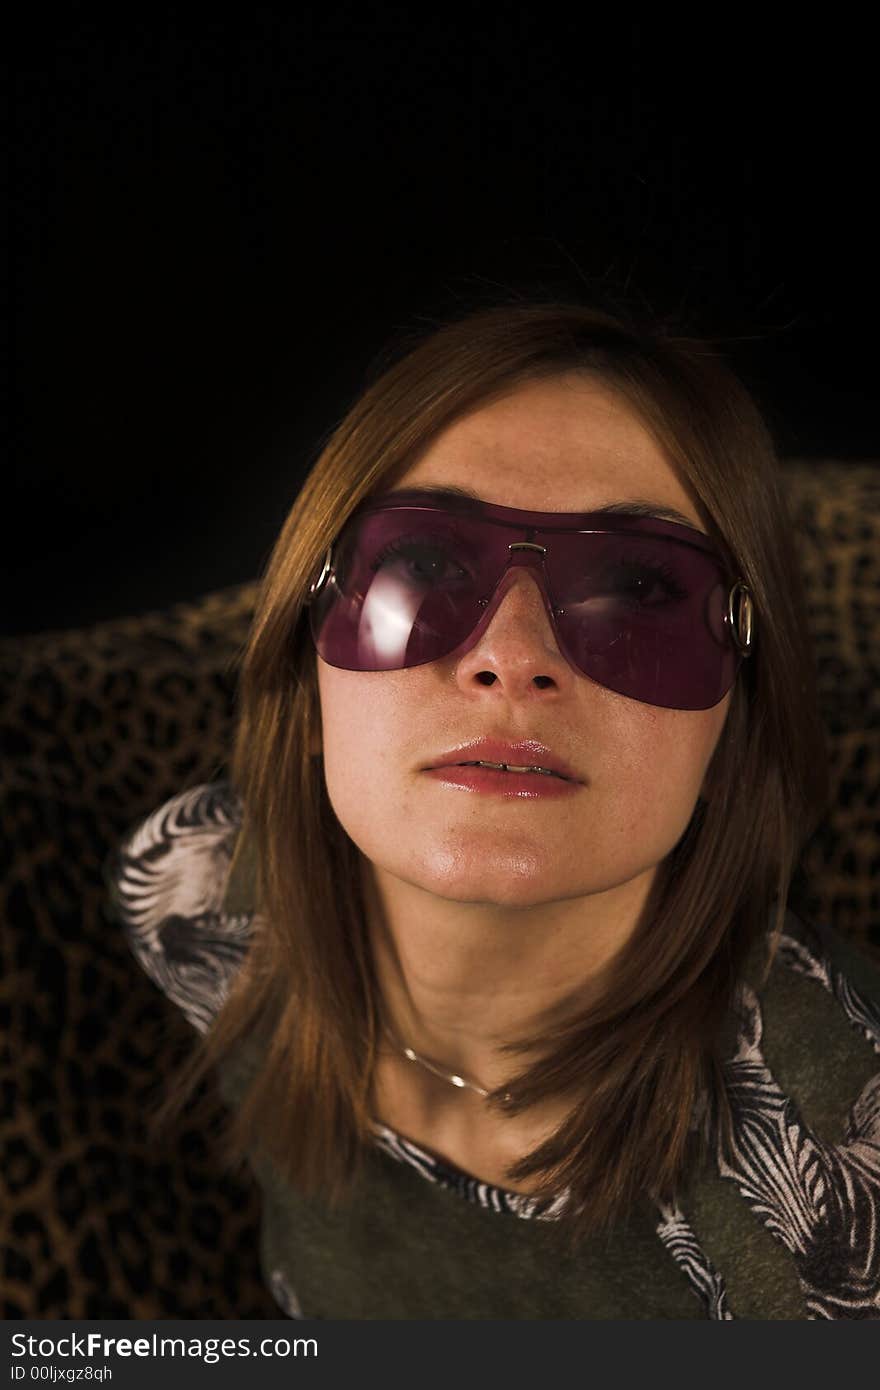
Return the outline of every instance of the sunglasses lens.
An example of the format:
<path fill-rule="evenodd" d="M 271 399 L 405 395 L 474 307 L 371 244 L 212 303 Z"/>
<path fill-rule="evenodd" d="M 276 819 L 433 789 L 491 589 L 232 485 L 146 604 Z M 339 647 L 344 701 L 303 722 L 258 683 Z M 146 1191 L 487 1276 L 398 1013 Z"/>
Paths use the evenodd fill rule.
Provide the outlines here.
<path fill-rule="evenodd" d="M 711 554 L 686 542 L 627 533 L 558 537 L 548 556 L 548 577 L 556 609 L 555 616 L 560 640 L 573 664 L 607 688 L 654 705 L 676 708 L 709 708 L 718 702 L 732 683 L 739 661 L 723 623 L 728 589 L 723 570 Z"/>
<path fill-rule="evenodd" d="M 344 669 L 377 671 L 399 669 L 429 662 L 453 651 L 474 628 L 483 612 L 479 602 L 486 560 L 479 557 L 479 529 L 433 512 L 411 513 L 400 510 L 369 514 L 343 532 L 336 547 L 332 573 L 311 607 L 311 626 L 316 648 L 325 661 Z"/>
<path fill-rule="evenodd" d="M 720 562 L 710 553 L 687 542 L 624 531 L 582 534 L 530 532 L 547 550 L 534 575 L 545 585 L 561 647 L 575 667 L 604 687 L 653 705 L 686 709 L 709 708 L 720 700 L 732 684 L 740 660 L 724 623 L 728 588 Z M 369 513 L 349 524 L 336 544 L 331 575 L 310 606 L 310 622 L 316 648 L 326 663 L 346 669 L 368 671 L 403 669 L 447 656 L 475 636 L 494 591 L 511 558 L 509 528 L 436 510 L 395 509 Z"/>

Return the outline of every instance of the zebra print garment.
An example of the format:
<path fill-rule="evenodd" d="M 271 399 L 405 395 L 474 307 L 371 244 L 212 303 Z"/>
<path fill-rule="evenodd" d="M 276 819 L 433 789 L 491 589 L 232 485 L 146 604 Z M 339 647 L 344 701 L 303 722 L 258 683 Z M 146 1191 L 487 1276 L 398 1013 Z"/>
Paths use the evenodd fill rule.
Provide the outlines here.
<path fill-rule="evenodd" d="M 765 1023 L 762 1002 L 745 981 L 737 998 L 738 1039 L 724 1066 L 734 1121 L 734 1138 L 729 1152 L 718 1142 L 714 1180 L 733 1185 L 755 1218 L 790 1256 L 802 1295 L 803 1311 L 786 1315 L 815 1319 L 880 1318 L 880 1063 L 850 1104 L 839 1142 L 820 1137 L 779 1083 L 762 1050 Z M 108 892 L 134 953 L 147 973 L 200 1033 L 208 1029 L 246 952 L 255 914 L 224 914 L 223 905 L 232 852 L 241 822 L 241 805 L 228 782 L 215 782 L 195 787 L 172 798 L 127 835 L 104 869 Z M 825 953 L 819 931 L 807 930 L 807 941 L 794 932 L 782 936 L 773 969 L 803 978 L 830 998 L 862 1042 L 880 1054 L 880 1004 L 859 991 Z M 724 1268 L 717 1268 L 684 1202 L 658 1206 L 657 1237 L 684 1274 L 710 1319 L 734 1319 Z M 376 1146 L 429 1181 L 448 1187 L 464 1200 L 501 1213 L 532 1219 L 535 1203 L 527 1197 L 484 1182 L 451 1166 L 383 1124 L 373 1126 Z M 270 1281 L 274 1297 L 288 1317 L 303 1317 L 296 1296 L 276 1269 Z M 565 1211 L 566 1193 L 539 1219 L 553 1219 Z"/>
<path fill-rule="evenodd" d="M 225 784 L 207 784 L 173 798 L 149 817 L 127 838 L 105 876 L 116 911 L 123 922 L 133 951 L 148 975 L 179 1008 L 198 1032 L 205 1032 L 224 1001 L 231 980 L 246 954 L 252 917 L 221 915 L 220 909 L 241 815 Z"/>

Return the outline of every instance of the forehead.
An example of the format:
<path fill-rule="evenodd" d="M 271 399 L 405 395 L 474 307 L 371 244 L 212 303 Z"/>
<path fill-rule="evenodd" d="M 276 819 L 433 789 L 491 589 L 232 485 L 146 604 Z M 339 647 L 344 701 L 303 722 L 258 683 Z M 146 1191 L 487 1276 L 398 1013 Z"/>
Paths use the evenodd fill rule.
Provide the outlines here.
<path fill-rule="evenodd" d="M 649 502 L 675 509 L 694 525 L 703 528 L 698 508 L 658 443 L 628 404 L 601 382 L 574 373 L 524 384 L 458 419 L 437 436 L 395 484 L 395 488 L 446 486 L 468 488 L 486 501 L 523 510 L 581 512 L 630 501 Z"/>

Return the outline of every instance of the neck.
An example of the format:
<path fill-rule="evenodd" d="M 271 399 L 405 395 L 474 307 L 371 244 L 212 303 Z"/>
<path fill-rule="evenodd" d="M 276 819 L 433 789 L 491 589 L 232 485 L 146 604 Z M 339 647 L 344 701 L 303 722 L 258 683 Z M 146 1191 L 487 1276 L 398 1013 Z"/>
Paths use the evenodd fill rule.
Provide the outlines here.
<path fill-rule="evenodd" d="M 504 1043 L 544 1032 L 577 1016 L 599 996 L 606 969 L 642 918 L 655 870 L 598 895 L 516 909 L 489 903 L 463 903 L 428 893 L 373 866 L 365 866 L 365 885 L 372 952 L 388 1023 L 396 1040 L 450 1072 L 456 1072 L 490 1090 L 501 1087 L 530 1060 L 526 1055 L 503 1053 Z M 435 1092 L 444 1082 L 427 1075 L 421 1083 Z"/>

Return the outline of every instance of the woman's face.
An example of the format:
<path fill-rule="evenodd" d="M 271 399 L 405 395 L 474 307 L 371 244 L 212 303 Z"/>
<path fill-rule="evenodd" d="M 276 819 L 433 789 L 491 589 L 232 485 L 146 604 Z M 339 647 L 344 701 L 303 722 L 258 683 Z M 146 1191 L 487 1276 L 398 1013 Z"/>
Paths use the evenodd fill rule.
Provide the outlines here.
<path fill-rule="evenodd" d="M 468 652 L 403 671 L 352 672 L 317 661 L 326 785 L 334 811 L 351 839 L 378 870 L 445 899 L 523 907 L 600 893 L 641 877 L 664 861 L 686 830 L 727 715 L 731 694 L 710 710 L 689 711 L 655 707 L 610 691 L 574 670 L 559 650 L 534 579 L 521 567 L 482 637 Z M 528 383 L 450 425 L 396 484 L 397 488 L 444 485 L 470 488 L 486 501 L 524 510 L 582 512 L 613 502 L 640 500 L 676 508 L 703 530 L 698 510 L 658 446 L 624 401 L 591 377 L 573 374 Z M 480 737 L 539 741 L 570 765 L 581 782 L 572 795 L 534 798 L 482 793 L 446 783 L 424 769 L 461 744 Z"/>

